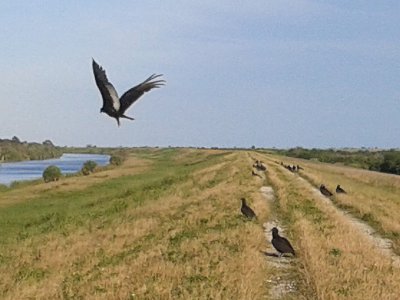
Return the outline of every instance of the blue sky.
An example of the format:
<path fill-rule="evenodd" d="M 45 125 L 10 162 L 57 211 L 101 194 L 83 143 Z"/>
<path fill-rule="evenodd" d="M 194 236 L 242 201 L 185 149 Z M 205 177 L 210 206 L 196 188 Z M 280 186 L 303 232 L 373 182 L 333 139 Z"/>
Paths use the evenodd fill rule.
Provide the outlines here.
<path fill-rule="evenodd" d="M 270 147 L 380 147 L 389 148 L 400 147 L 400 1 L 310 1 L 306 0 L 244 1 L 18 1 L 2 0 L 0 4 L 0 75 L 1 83 L 0 138 L 10 138 L 16 134 L 21 140 L 40 141 L 50 139 L 57 145 L 84 146 L 91 143 L 100 146 L 171 146 Z M 120 95 L 153 73 L 162 73 L 167 81 L 166 86 L 146 94 L 128 110 L 127 115 L 134 117 L 135 121 L 124 120 L 118 129 L 115 120 L 99 112 L 102 102 L 92 74 L 91 57 L 105 68 L 108 76 Z"/>

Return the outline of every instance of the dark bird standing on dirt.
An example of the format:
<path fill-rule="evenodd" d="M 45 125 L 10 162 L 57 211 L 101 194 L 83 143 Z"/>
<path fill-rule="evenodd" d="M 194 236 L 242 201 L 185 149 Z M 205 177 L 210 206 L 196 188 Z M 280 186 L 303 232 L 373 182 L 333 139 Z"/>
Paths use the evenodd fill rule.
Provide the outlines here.
<path fill-rule="evenodd" d="M 336 189 L 336 193 L 346 193 L 346 192 L 342 187 L 341 189 L 340 185 L 337 185 Z"/>
<path fill-rule="evenodd" d="M 256 161 L 253 165 L 253 167 L 257 169 L 259 171 L 266 171 L 267 169 L 263 162 L 258 160 L 256 160 Z"/>
<path fill-rule="evenodd" d="M 252 171 L 252 176 L 257 176 L 261 178 L 262 178 L 262 176 L 254 171 L 253 169 Z"/>
<path fill-rule="evenodd" d="M 100 112 L 103 112 L 116 119 L 119 127 L 120 125 L 119 118 L 124 118 L 134 120 L 134 118 L 129 117 L 124 114 L 127 109 L 146 92 L 147 92 L 154 88 L 158 88 L 164 84 L 165 80 L 159 80 L 151 81 L 163 75 L 158 75 L 154 74 L 141 83 L 127 91 L 119 98 L 117 93 L 113 85 L 108 81 L 105 70 L 95 62 L 94 58 L 92 64 L 96 84 L 100 91 L 103 101 L 103 106 L 100 110 Z"/>
<path fill-rule="evenodd" d="M 257 218 L 257 217 L 255 213 L 246 203 L 246 202 L 245 198 L 241 198 L 242 204 L 241 208 L 241 212 L 249 219 Z"/>
<path fill-rule="evenodd" d="M 273 237 L 271 241 L 274 248 L 278 251 L 280 255 L 278 256 L 282 256 L 285 253 L 290 253 L 294 256 L 295 256 L 295 252 L 292 246 L 289 241 L 285 238 L 280 236 L 276 227 L 275 227 L 271 229 L 272 233 L 272 237 Z"/>
<path fill-rule="evenodd" d="M 325 185 L 322 184 L 320 187 L 320 192 L 324 195 L 328 197 L 329 197 L 333 195 L 325 186 Z"/>

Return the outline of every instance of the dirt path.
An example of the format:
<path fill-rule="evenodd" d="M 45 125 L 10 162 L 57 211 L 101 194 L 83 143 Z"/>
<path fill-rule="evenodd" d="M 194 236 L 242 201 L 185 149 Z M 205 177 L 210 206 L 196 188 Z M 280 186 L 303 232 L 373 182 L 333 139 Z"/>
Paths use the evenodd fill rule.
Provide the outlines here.
<path fill-rule="evenodd" d="M 392 241 L 381 236 L 370 226 L 364 222 L 359 219 L 352 216 L 349 212 L 342 210 L 336 206 L 334 204 L 329 198 L 321 194 L 321 192 L 308 181 L 299 175 L 293 174 L 292 175 L 297 177 L 297 179 L 310 190 L 312 191 L 316 198 L 323 202 L 332 208 L 341 216 L 352 226 L 359 232 L 360 232 L 382 253 L 387 256 L 391 257 L 393 266 L 399 268 L 400 266 L 400 257 L 392 251 Z"/>
<path fill-rule="evenodd" d="M 266 248 L 262 252 L 266 257 L 266 262 L 270 270 L 273 270 L 269 274 L 266 280 L 269 291 L 268 299 L 300 299 L 296 277 L 297 272 L 294 257 L 278 257 L 277 251 L 273 247 L 271 243 L 272 236 L 271 231 L 272 227 L 277 227 L 284 236 L 285 229 L 281 225 L 281 223 L 274 212 L 274 203 L 276 199 L 274 191 L 272 187 L 265 184 L 267 179 L 266 172 L 268 172 L 268 163 L 267 166 L 267 171 L 258 171 L 253 166 L 253 170 L 257 175 L 252 175 L 264 184 L 259 191 L 265 200 L 267 205 L 272 213 L 268 221 L 263 224 L 264 233 L 266 241 Z M 257 157 L 249 155 L 249 161 L 253 164 L 256 159 L 260 160 L 260 157 Z"/>
<path fill-rule="evenodd" d="M 277 257 L 277 253 L 271 243 L 271 229 L 276 226 L 280 232 L 284 233 L 284 228 L 280 224 L 278 220 L 272 220 L 263 224 L 264 232 L 267 244 L 267 249 L 264 253 L 267 257 L 267 264 L 273 271 L 274 269 L 273 276 L 268 277 L 267 282 L 269 286 L 269 295 L 271 299 L 284 299 L 291 296 L 294 297 L 297 291 L 297 284 L 293 276 L 295 266 L 294 266 L 292 257 Z M 268 186 L 262 186 L 260 191 L 270 207 L 275 200 L 275 196 L 272 187 Z"/>

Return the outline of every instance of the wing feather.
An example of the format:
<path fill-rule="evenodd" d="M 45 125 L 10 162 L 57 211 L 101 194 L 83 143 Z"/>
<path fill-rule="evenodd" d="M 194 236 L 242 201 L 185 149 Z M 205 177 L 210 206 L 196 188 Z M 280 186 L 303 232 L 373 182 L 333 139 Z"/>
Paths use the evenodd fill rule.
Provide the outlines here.
<path fill-rule="evenodd" d="M 113 110 L 118 111 L 120 108 L 120 101 L 117 93 L 113 85 L 108 81 L 105 70 L 95 62 L 94 58 L 92 64 L 96 84 L 99 89 L 102 96 L 103 102 L 103 108 L 108 111 Z"/>
<path fill-rule="evenodd" d="M 120 106 L 120 113 L 122 114 L 137 100 L 146 92 L 147 92 L 154 88 L 158 88 L 165 84 L 165 80 L 153 80 L 155 79 L 162 76 L 162 74 L 157 75 L 153 74 L 148 78 L 144 81 L 136 86 L 130 89 L 121 96 L 120 101 L 121 105 Z"/>

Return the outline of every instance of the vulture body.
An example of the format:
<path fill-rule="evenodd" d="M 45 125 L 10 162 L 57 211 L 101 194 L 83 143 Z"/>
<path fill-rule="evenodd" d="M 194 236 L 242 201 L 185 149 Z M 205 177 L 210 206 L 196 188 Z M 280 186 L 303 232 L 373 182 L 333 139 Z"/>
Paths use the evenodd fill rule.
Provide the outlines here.
<path fill-rule="evenodd" d="M 338 185 L 337 184 L 336 193 L 346 193 L 346 191 L 342 188 L 340 187 L 342 186 Z"/>
<path fill-rule="evenodd" d="M 100 111 L 105 113 L 111 117 L 115 118 L 119 127 L 120 125 L 120 118 L 124 118 L 134 120 L 134 119 L 125 115 L 126 110 L 146 92 L 147 92 L 154 88 L 158 88 L 164 84 L 165 80 L 153 80 L 163 75 L 158 75 L 154 74 L 141 83 L 125 92 L 119 99 L 119 97 L 113 85 L 109 82 L 104 69 L 93 59 L 92 64 L 96 85 L 100 91 L 103 101 L 103 105 Z"/>
<path fill-rule="evenodd" d="M 271 229 L 272 233 L 272 237 L 273 237 L 271 241 L 273 246 L 280 254 L 281 257 L 284 253 L 289 253 L 295 256 L 295 252 L 292 246 L 289 241 L 285 238 L 280 236 L 276 227 L 275 227 Z"/>
<path fill-rule="evenodd" d="M 257 218 L 255 213 L 246 203 L 246 202 L 245 198 L 241 198 L 242 204 L 241 208 L 241 212 L 249 219 Z"/>
<path fill-rule="evenodd" d="M 320 192 L 325 196 L 329 197 L 333 195 L 325 186 L 325 185 L 322 184 L 320 187 Z"/>

